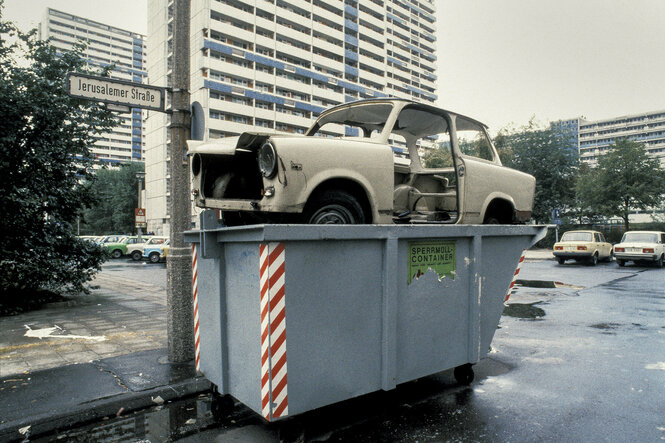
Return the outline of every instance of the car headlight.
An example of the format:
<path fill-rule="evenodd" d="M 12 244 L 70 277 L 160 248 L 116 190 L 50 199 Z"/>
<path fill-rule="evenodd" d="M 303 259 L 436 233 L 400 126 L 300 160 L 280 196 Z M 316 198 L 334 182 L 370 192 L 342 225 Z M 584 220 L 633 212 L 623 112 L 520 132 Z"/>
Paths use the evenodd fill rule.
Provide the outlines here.
<path fill-rule="evenodd" d="M 267 178 L 270 178 L 274 176 L 277 170 L 277 157 L 275 149 L 273 145 L 267 140 L 260 148 L 258 152 L 258 162 L 260 170 L 263 176 Z"/>

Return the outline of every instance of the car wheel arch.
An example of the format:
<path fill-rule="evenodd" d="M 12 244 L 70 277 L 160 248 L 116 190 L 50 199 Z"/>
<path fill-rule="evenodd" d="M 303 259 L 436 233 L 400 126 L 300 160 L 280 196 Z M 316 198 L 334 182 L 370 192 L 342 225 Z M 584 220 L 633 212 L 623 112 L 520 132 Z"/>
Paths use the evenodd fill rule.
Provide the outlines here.
<path fill-rule="evenodd" d="M 364 185 L 350 178 L 331 178 L 320 183 L 311 191 L 307 197 L 303 213 L 306 213 L 309 204 L 317 199 L 317 197 L 327 191 L 334 190 L 340 190 L 348 193 L 357 199 L 362 208 L 365 217 L 366 223 L 372 223 L 376 218 L 374 214 L 375 207 L 370 198 L 370 193 Z"/>
<path fill-rule="evenodd" d="M 485 207 L 482 217 L 483 223 L 487 223 L 487 220 L 492 219 L 496 219 L 502 224 L 509 224 L 514 223 L 515 207 L 513 202 L 507 198 L 499 197 L 493 197 Z"/>

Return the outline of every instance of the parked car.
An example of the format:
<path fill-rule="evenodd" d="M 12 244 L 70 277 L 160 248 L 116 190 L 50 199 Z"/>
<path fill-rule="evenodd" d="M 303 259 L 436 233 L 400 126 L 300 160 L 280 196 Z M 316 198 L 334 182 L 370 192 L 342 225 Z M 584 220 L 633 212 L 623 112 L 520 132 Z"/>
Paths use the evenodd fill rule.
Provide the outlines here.
<path fill-rule="evenodd" d="M 144 246 L 149 245 L 153 245 L 160 244 L 166 241 L 169 238 L 165 236 L 142 236 L 143 242 L 134 244 L 127 247 L 127 254 L 131 256 L 134 261 L 139 261 L 142 259 Z"/>
<path fill-rule="evenodd" d="M 106 235 L 98 237 L 97 243 L 102 246 L 104 246 L 107 244 L 116 243 L 120 241 L 124 236 L 125 235 L 115 234 L 113 235 Z"/>
<path fill-rule="evenodd" d="M 169 242 L 168 240 L 162 244 L 145 246 L 143 250 L 143 259 L 151 262 L 152 263 L 158 263 L 161 261 L 165 261 L 168 254 L 169 246 Z"/>
<path fill-rule="evenodd" d="M 646 263 L 653 263 L 662 268 L 665 260 L 665 232 L 657 231 L 629 231 L 624 234 L 620 243 L 616 244 L 614 250 L 617 263 L 620 266 L 624 266 L 626 261 L 632 261 L 637 264 Z"/>
<path fill-rule="evenodd" d="M 553 254 L 557 259 L 560 264 L 564 264 L 566 260 L 572 259 L 576 261 L 585 261 L 592 265 L 596 265 L 599 260 L 612 261 L 613 248 L 611 244 L 605 240 L 603 234 L 597 231 L 587 230 L 574 230 L 565 232 L 562 236 L 559 242 L 555 243 L 553 249 Z"/>
<path fill-rule="evenodd" d="M 473 119 L 428 105 L 402 99 L 364 99 L 323 111 L 305 135 L 284 135 L 249 132 L 211 142 L 189 141 L 194 197 L 197 207 L 221 209 L 225 225 L 282 222 L 327 224 L 332 223 L 521 223 L 530 220 L 536 182 L 533 176 L 503 166 L 483 124 Z M 347 136 L 333 136 L 342 130 Z"/>
<path fill-rule="evenodd" d="M 118 242 L 112 243 L 104 243 L 103 246 L 110 251 L 111 257 L 117 259 L 123 256 L 127 255 L 128 246 L 136 244 L 138 239 L 137 236 L 128 236 L 121 238 Z"/>

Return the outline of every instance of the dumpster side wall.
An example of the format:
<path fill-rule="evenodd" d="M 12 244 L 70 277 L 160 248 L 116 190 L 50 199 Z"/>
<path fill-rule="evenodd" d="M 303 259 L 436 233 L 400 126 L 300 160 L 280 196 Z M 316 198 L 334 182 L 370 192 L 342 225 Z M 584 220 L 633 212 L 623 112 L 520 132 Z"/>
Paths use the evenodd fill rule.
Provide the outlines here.
<path fill-rule="evenodd" d="M 378 390 L 381 386 L 381 326 L 382 262 L 383 240 L 355 240 L 351 241 L 326 241 L 290 242 L 286 244 L 286 336 L 289 388 L 289 414 L 294 414 Z"/>
<path fill-rule="evenodd" d="M 220 294 L 226 303 L 226 350 L 228 357 L 227 392 L 255 411 L 261 413 L 261 353 L 259 258 L 259 243 L 226 243 L 224 249 L 225 268 L 220 271 L 224 273 L 224 285 Z"/>
<path fill-rule="evenodd" d="M 222 341 L 226 334 L 223 324 L 224 313 L 223 298 L 219 296 L 221 280 L 224 275 L 220 272 L 222 265 L 220 259 L 201 259 L 200 248 L 197 248 L 199 253 L 198 262 L 198 275 L 197 286 L 199 307 L 200 339 L 201 370 L 211 382 L 215 384 L 222 394 L 226 387 L 223 380 Z"/>
<path fill-rule="evenodd" d="M 531 237 L 522 236 L 520 237 L 487 237 L 483 239 L 481 272 L 482 278 L 482 295 L 480 301 L 480 333 L 479 354 L 482 359 L 489 351 L 493 337 L 495 333 L 504 309 L 504 300 L 523 249 L 531 246 Z"/>
<path fill-rule="evenodd" d="M 439 277 L 432 269 L 409 284 L 407 282 L 407 265 L 409 240 L 400 241 L 398 258 L 397 337 L 397 384 L 401 383 L 450 368 L 467 362 L 467 350 L 469 342 L 469 305 L 471 298 L 469 288 L 471 284 L 469 269 L 471 264 L 470 255 L 470 238 L 445 238 L 455 244 L 456 270 L 455 275 Z"/>

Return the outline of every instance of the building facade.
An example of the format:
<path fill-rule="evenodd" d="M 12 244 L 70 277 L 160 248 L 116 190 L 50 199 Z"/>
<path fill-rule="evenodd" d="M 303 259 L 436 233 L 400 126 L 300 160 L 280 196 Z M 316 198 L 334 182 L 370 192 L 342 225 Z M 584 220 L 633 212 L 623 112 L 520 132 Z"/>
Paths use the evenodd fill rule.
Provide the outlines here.
<path fill-rule="evenodd" d="M 568 147 L 570 153 L 576 157 L 579 157 L 579 129 L 580 121 L 583 120 L 583 117 L 566 120 L 561 120 L 549 123 L 551 127 L 555 132 L 563 141 Z"/>
<path fill-rule="evenodd" d="M 201 103 L 205 116 L 205 140 L 238 135 L 246 131 L 271 131 L 289 133 L 304 133 L 321 111 L 332 106 L 360 99 L 393 96 L 429 103 L 436 101 L 436 24 L 434 0 L 201 0 L 191 2 L 190 90 L 192 102 Z M 168 115 L 149 111 L 146 142 L 146 182 L 148 230 L 168 235 L 169 204 L 169 160 Z M 149 0 L 148 70 L 152 85 L 170 86 L 171 69 L 175 60 L 171 44 L 173 3 L 169 0 Z"/>
<path fill-rule="evenodd" d="M 611 148 L 617 138 L 626 138 L 632 141 L 643 143 L 648 156 L 659 159 L 661 166 L 665 169 L 665 110 L 623 116 L 604 120 L 590 121 L 582 117 L 554 122 L 550 125 L 562 134 L 569 130 L 572 135 L 572 145 L 578 150 L 580 161 L 594 166 L 600 156 Z"/>
<path fill-rule="evenodd" d="M 145 36 L 130 31 L 114 27 L 50 8 L 47 8 L 39 27 L 40 39 L 50 39 L 51 43 L 58 51 L 69 51 L 78 41 L 84 41 L 87 45 L 85 56 L 89 65 L 96 68 L 102 68 L 115 63 L 115 68 L 111 74 L 111 78 L 132 81 L 138 83 L 147 83 Z M 121 124 L 111 132 L 100 136 L 92 149 L 92 153 L 99 162 L 105 164 L 114 164 L 132 161 L 143 161 L 145 142 L 144 128 L 146 123 L 142 109 L 132 109 L 130 113 L 121 114 Z"/>

